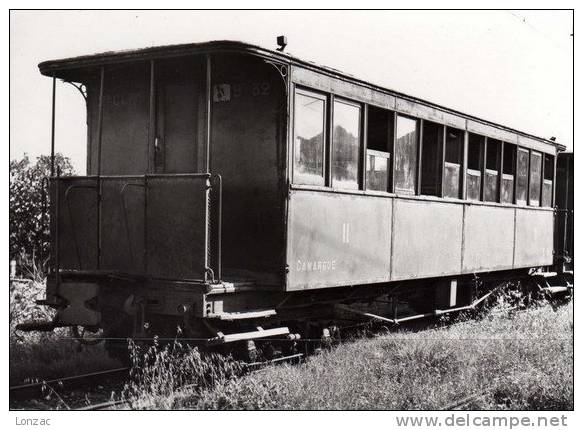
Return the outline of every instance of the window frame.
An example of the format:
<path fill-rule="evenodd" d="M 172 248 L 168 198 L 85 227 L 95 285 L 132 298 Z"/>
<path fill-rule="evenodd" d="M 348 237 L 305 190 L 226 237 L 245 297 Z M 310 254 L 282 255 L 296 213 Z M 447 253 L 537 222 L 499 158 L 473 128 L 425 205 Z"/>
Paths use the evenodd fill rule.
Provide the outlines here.
<path fill-rule="evenodd" d="M 465 163 L 464 171 L 466 176 L 465 181 L 464 200 L 472 202 L 483 202 L 484 200 L 485 164 L 486 166 L 485 159 L 487 140 L 487 136 L 472 132 L 468 132 L 466 153 L 464 157 Z M 480 138 L 478 153 L 478 169 L 470 168 L 469 156 L 470 152 L 471 142 L 472 135 Z M 468 175 L 477 176 L 479 173 L 479 181 L 480 187 L 479 194 L 477 199 L 472 199 L 468 198 L 468 183 L 467 179 Z"/>
<path fill-rule="evenodd" d="M 467 149 L 466 144 L 466 138 L 467 130 L 444 124 L 443 137 L 443 152 L 442 161 L 441 196 L 442 198 L 453 199 L 461 199 L 466 200 L 465 195 L 465 190 L 462 189 L 465 183 L 466 167 L 466 153 Z M 445 190 L 444 186 L 447 172 L 446 164 L 457 165 L 459 170 L 458 190 L 457 197 L 445 196 Z M 450 129 L 461 133 L 461 147 L 459 163 L 452 162 L 448 160 L 448 132 Z"/>
<path fill-rule="evenodd" d="M 527 206 L 532 207 L 542 207 L 542 190 L 544 178 L 544 152 L 531 149 L 529 149 L 529 161 L 528 178 L 527 201 Z M 533 165 L 533 157 L 537 157 L 538 156 L 540 161 L 539 166 L 539 173 L 540 177 L 537 182 L 538 182 L 538 204 L 534 204 L 531 200 L 531 188 L 533 184 L 533 179 L 537 179 L 532 177 L 533 173 L 532 169 Z"/>
<path fill-rule="evenodd" d="M 326 186 L 334 190 L 343 191 L 353 191 L 364 190 L 363 180 L 364 176 L 363 171 L 363 155 L 364 129 L 363 122 L 365 114 L 364 103 L 359 102 L 343 97 L 339 97 L 331 93 L 329 99 L 328 130 L 329 139 L 327 139 L 328 145 L 328 151 L 327 149 L 328 159 L 326 164 L 328 167 L 328 182 Z M 358 122 L 358 144 L 357 171 L 356 180 L 357 184 L 357 188 L 348 188 L 336 187 L 334 184 L 333 160 L 334 154 L 334 126 L 335 106 L 336 102 L 358 108 L 359 115 Z"/>
<path fill-rule="evenodd" d="M 553 192 L 555 181 L 555 160 L 557 156 L 542 152 L 542 162 L 541 185 L 541 207 L 553 208 L 554 203 L 554 197 Z M 550 181 L 551 191 L 550 199 L 550 203 L 548 206 L 544 204 L 543 198 L 544 196 L 544 189 L 546 181 Z M 547 174 L 548 171 L 546 163 L 549 158 L 550 175 L 548 175 Z M 550 178 L 546 177 L 550 176 Z"/>
<path fill-rule="evenodd" d="M 329 134 L 327 120 L 328 122 L 329 110 L 329 96 L 325 93 L 324 93 L 298 86 L 295 85 L 293 95 L 293 110 L 292 133 L 292 152 L 291 156 L 292 160 L 292 170 L 291 181 L 294 185 L 324 187 L 328 185 L 328 146 Z M 296 181 L 296 157 L 297 117 L 297 108 L 296 99 L 297 94 L 307 97 L 309 97 L 320 100 L 324 102 L 322 125 L 323 138 L 322 159 L 322 174 L 323 184 L 303 184 Z"/>
<path fill-rule="evenodd" d="M 393 156 L 391 177 L 390 186 L 390 192 L 396 195 L 419 196 L 419 172 L 421 164 L 420 157 L 421 125 L 424 119 L 413 116 L 409 114 L 397 111 L 394 111 L 394 126 L 393 135 L 392 152 Z M 417 155 L 415 169 L 415 184 L 414 189 L 411 193 L 405 192 L 397 192 L 395 184 L 396 162 L 397 157 L 396 157 L 398 122 L 399 117 L 415 121 L 416 127 L 416 138 L 415 147 Z"/>
<path fill-rule="evenodd" d="M 291 185 L 306 189 L 317 189 L 347 194 L 364 194 L 392 196 L 401 195 L 414 198 L 458 201 L 465 204 L 484 204 L 528 208 L 552 209 L 555 198 L 556 168 L 556 155 L 540 150 L 462 128 L 443 122 L 428 119 L 365 101 L 359 101 L 332 93 L 293 83 L 292 116 L 292 146 L 287 154 L 291 153 Z M 297 112 L 296 107 L 296 94 L 320 100 L 324 103 L 323 127 L 322 172 L 322 184 L 303 184 L 295 182 L 296 174 L 295 156 Z M 358 129 L 357 188 L 344 188 L 335 186 L 333 176 L 334 134 L 334 118 L 336 102 L 358 108 Z M 415 122 L 416 140 L 415 144 L 416 158 L 413 174 L 415 182 L 413 190 L 397 192 L 395 188 L 397 139 L 399 116 Z M 443 136 L 441 160 L 441 182 L 439 195 L 422 194 L 421 189 L 422 180 L 424 125 L 426 121 L 442 128 Z M 447 147 L 447 129 L 453 129 L 463 134 L 460 165 L 460 191 L 457 198 L 444 196 L 444 179 Z M 368 148 L 369 112 L 370 107 L 384 111 L 391 120 L 387 142 L 387 151 Z M 376 190 L 367 188 L 367 171 L 369 151 L 373 155 L 387 159 L 387 190 Z M 488 170 L 488 153 L 489 141 L 496 141 L 498 147 L 496 153 L 497 158 L 496 171 L 498 175 L 496 200 L 485 200 L 485 175 Z M 534 206 L 530 200 L 532 159 L 533 152 L 539 154 L 541 162 L 539 204 Z M 518 182 L 518 168 L 520 151 L 524 151 L 527 155 L 526 202 L 519 204 L 517 200 Z M 469 199 L 467 195 L 467 177 L 470 170 L 480 174 L 480 194 L 478 199 Z M 479 138 L 479 170 L 469 168 L 470 151 L 472 135 Z M 512 176 L 513 182 L 512 202 L 502 201 L 502 182 L 507 175 Z M 542 201 L 544 184 L 548 180 L 552 181 L 551 207 L 545 206 Z M 545 179 L 546 161 L 547 157 L 551 158 L 550 164 L 554 163 L 550 179 Z M 506 147 L 511 147 L 512 160 L 505 160 Z M 507 170 L 505 161 L 510 161 L 513 168 Z M 512 174 L 504 172 L 510 170 Z"/>
<path fill-rule="evenodd" d="M 515 181 L 514 200 L 514 204 L 519 207 L 529 207 L 530 171 L 530 149 L 516 144 L 516 152 L 515 161 L 516 165 L 515 172 Z M 519 155 L 521 151 L 526 153 L 528 155 L 527 159 L 526 178 L 526 195 L 524 203 L 518 203 L 518 196 L 519 162 Z"/>
<path fill-rule="evenodd" d="M 421 119 L 419 126 L 420 130 L 418 160 L 418 168 L 419 172 L 418 183 L 419 195 L 424 196 L 443 197 L 444 165 L 443 158 L 445 149 L 444 144 L 445 135 L 444 130 L 447 126 L 438 122 Z M 435 127 L 436 132 L 435 153 L 437 168 L 434 173 L 436 182 L 434 191 L 432 193 L 423 188 L 423 179 L 428 177 L 426 169 L 429 164 L 425 162 L 424 152 L 427 151 L 426 140 L 427 136 L 426 129 L 430 127 Z"/>
<path fill-rule="evenodd" d="M 503 153 L 502 153 L 504 142 L 503 140 L 486 136 L 484 144 L 483 155 L 483 180 L 482 201 L 492 203 L 499 203 L 501 198 L 501 182 L 503 161 L 502 159 Z M 495 196 L 493 200 L 486 200 L 488 174 L 489 175 L 496 175 L 495 183 L 496 187 Z M 488 167 L 490 158 L 489 155 L 490 145 L 495 145 L 497 145 L 497 150 L 493 153 L 496 157 L 494 169 Z"/>
<path fill-rule="evenodd" d="M 501 143 L 500 169 L 499 180 L 499 198 L 498 202 L 505 205 L 516 205 L 516 194 L 515 196 L 516 189 L 517 151 L 518 145 L 502 140 Z M 512 197 L 510 202 L 503 202 L 502 199 L 503 195 L 504 181 L 512 179 Z M 510 154 L 510 160 L 505 160 L 507 150 Z M 507 165 L 512 173 L 506 173 Z"/>
<path fill-rule="evenodd" d="M 363 124 L 362 131 L 362 172 L 361 176 L 362 184 L 362 190 L 366 192 L 388 194 L 392 194 L 393 169 L 394 149 L 395 131 L 396 111 L 383 107 L 368 103 L 364 103 L 362 119 Z M 387 112 L 388 127 L 386 151 L 369 148 L 370 116 L 370 108 L 377 110 Z M 387 188 L 383 190 L 368 189 L 368 164 L 369 150 L 372 155 L 387 159 Z"/>

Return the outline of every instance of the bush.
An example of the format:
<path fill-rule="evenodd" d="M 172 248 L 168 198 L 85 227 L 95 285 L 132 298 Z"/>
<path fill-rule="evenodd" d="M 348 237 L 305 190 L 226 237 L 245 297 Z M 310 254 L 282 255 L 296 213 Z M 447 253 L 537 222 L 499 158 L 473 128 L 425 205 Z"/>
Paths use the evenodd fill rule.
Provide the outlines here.
<path fill-rule="evenodd" d="M 47 256 L 49 251 L 49 240 L 48 207 L 43 215 L 43 200 L 45 181 L 50 175 L 50 167 L 51 163 L 50 156 L 43 155 L 37 158 L 33 164 L 26 153 L 21 160 L 14 160 L 10 161 L 9 216 L 9 244 L 10 260 L 17 260 L 18 265 L 31 266 L 35 265 L 43 267 L 45 263 L 43 256 Z M 55 168 L 60 170 L 61 175 L 68 176 L 75 173 L 69 158 L 59 154 L 55 154 Z"/>

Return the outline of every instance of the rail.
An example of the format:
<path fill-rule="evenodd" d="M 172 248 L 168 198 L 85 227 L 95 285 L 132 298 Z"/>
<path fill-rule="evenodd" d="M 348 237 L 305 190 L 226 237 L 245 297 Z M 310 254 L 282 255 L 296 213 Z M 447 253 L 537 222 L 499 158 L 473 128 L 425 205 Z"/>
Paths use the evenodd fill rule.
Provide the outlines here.
<path fill-rule="evenodd" d="M 131 368 L 127 367 L 118 368 L 65 377 L 55 379 L 19 385 L 9 387 L 9 394 L 11 399 L 28 399 L 43 395 L 44 389 L 50 389 L 55 390 L 65 388 L 71 388 L 78 387 L 96 381 L 100 381 L 105 377 L 122 376 L 128 374 Z"/>
<path fill-rule="evenodd" d="M 50 218 L 52 239 L 51 260 L 58 286 L 62 269 L 87 270 L 100 273 L 114 269 L 109 262 L 115 259 L 115 255 L 104 255 L 104 242 L 108 245 L 108 253 L 123 252 L 124 271 L 116 266 L 117 271 L 169 279 L 179 279 L 215 283 L 222 279 L 222 179 L 220 175 L 205 173 L 179 174 L 62 176 L 58 173 L 50 179 Z M 164 244 L 165 234 L 186 241 L 190 238 L 190 269 L 176 276 L 172 276 L 171 257 L 163 255 L 165 249 L 158 249 L 160 243 Z M 133 188 L 142 189 L 138 203 L 131 206 L 128 202 L 128 191 Z M 158 243 L 150 243 L 152 231 L 157 234 Z M 132 237 L 132 232 L 142 229 L 141 238 Z M 74 195 L 80 195 L 81 203 L 72 201 Z M 152 256 L 156 261 L 149 268 L 148 261 Z M 130 216 L 130 210 L 137 211 L 140 216 Z M 176 252 L 189 252 L 181 249 Z"/>

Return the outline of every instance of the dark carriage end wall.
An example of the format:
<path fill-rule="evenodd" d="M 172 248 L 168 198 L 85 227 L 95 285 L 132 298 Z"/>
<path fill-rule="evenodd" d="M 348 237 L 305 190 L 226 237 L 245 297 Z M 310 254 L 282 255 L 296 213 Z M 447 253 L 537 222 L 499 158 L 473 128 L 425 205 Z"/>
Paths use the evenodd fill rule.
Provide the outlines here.
<path fill-rule="evenodd" d="M 147 172 L 148 158 L 149 95 L 150 68 L 148 62 L 141 62 L 136 64 L 115 66 L 109 66 L 106 70 L 104 82 L 101 157 L 101 174 L 105 175 L 110 174 L 116 175 L 123 174 L 143 174 Z M 90 129 L 90 150 L 88 168 L 88 174 L 98 174 L 98 129 L 99 91 L 99 80 L 93 85 L 88 85 L 88 109 Z"/>
<path fill-rule="evenodd" d="M 284 264 L 284 230 L 283 193 L 285 181 L 285 132 L 286 100 L 284 83 L 274 67 L 258 58 L 241 56 L 213 55 L 212 60 L 211 129 L 211 172 L 222 175 L 223 181 L 223 266 L 225 275 L 248 272 L 259 272 L 258 282 L 272 284 L 282 282 Z"/>

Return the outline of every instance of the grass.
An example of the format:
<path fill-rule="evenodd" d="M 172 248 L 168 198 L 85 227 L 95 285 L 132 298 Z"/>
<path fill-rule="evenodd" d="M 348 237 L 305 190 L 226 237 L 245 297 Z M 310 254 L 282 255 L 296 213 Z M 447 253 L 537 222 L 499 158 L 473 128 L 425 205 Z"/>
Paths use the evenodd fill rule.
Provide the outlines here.
<path fill-rule="evenodd" d="M 9 350 L 9 382 L 11 386 L 31 382 L 54 379 L 60 377 L 119 367 L 120 363 L 110 358 L 102 345 L 87 347 L 81 345 L 69 337 L 67 330 L 63 329 L 58 329 L 50 333 L 23 333 L 15 330 L 17 324 L 32 319 L 51 320 L 54 313 L 49 309 L 36 305 L 35 300 L 44 297 L 44 279 L 36 277 L 32 280 L 25 282 L 18 281 L 10 283 L 10 327 Z"/>
<path fill-rule="evenodd" d="M 573 408 L 573 317 L 572 304 L 554 310 L 549 305 L 518 313 L 496 312 L 480 320 L 470 320 L 422 332 L 395 332 L 369 339 L 360 339 L 314 357 L 301 365 L 279 365 L 242 377 L 221 377 L 209 384 L 178 392 L 165 392 L 158 397 L 152 389 L 140 391 L 139 386 L 133 391 L 136 401 L 133 406 L 142 409 L 314 409 L 322 410 L 355 409 L 430 410 L 443 408 L 476 393 L 486 392 L 484 396 L 475 399 L 465 406 L 475 409 L 561 410 Z"/>
<path fill-rule="evenodd" d="M 181 399 L 184 393 L 201 392 L 216 386 L 225 385 L 229 380 L 233 380 L 242 373 L 242 367 L 240 363 L 235 361 L 230 358 L 214 354 L 208 355 L 201 355 L 198 349 L 180 343 L 176 341 L 161 347 L 155 339 L 154 345 L 147 347 L 141 347 L 131 343 L 130 346 L 132 365 L 130 382 L 126 384 L 121 394 L 121 398 L 130 402 L 132 409 L 173 409 L 177 400 Z"/>
<path fill-rule="evenodd" d="M 45 334 L 18 342 L 11 338 L 9 356 L 10 370 L 9 382 L 11 386 L 32 382 L 51 380 L 62 377 L 121 367 L 120 363 L 109 356 L 102 345 L 84 347 L 73 340 L 65 337 L 60 337 L 58 333 Z"/>
<path fill-rule="evenodd" d="M 476 393 L 485 393 L 465 406 L 476 409 L 573 410 L 573 304 L 554 309 L 549 304 L 518 313 L 510 311 L 503 304 L 481 319 L 464 321 L 419 332 L 399 331 L 353 341 L 309 359 L 304 364 L 270 366 L 259 372 L 241 376 L 241 366 L 228 357 L 202 356 L 196 349 L 176 343 L 164 346 L 156 345 L 143 350 L 134 345 L 132 380 L 120 394 L 136 409 L 360 409 L 426 410 L 440 409 Z M 120 365 L 107 356 L 103 347 L 80 347 L 61 330 L 51 334 L 19 334 L 13 330 L 16 324 L 32 317 L 51 317 L 49 313 L 34 305 L 34 299 L 42 297 L 44 289 L 42 281 L 11 285 L 10 326 L 10 385 L 111 368 Z"/>

